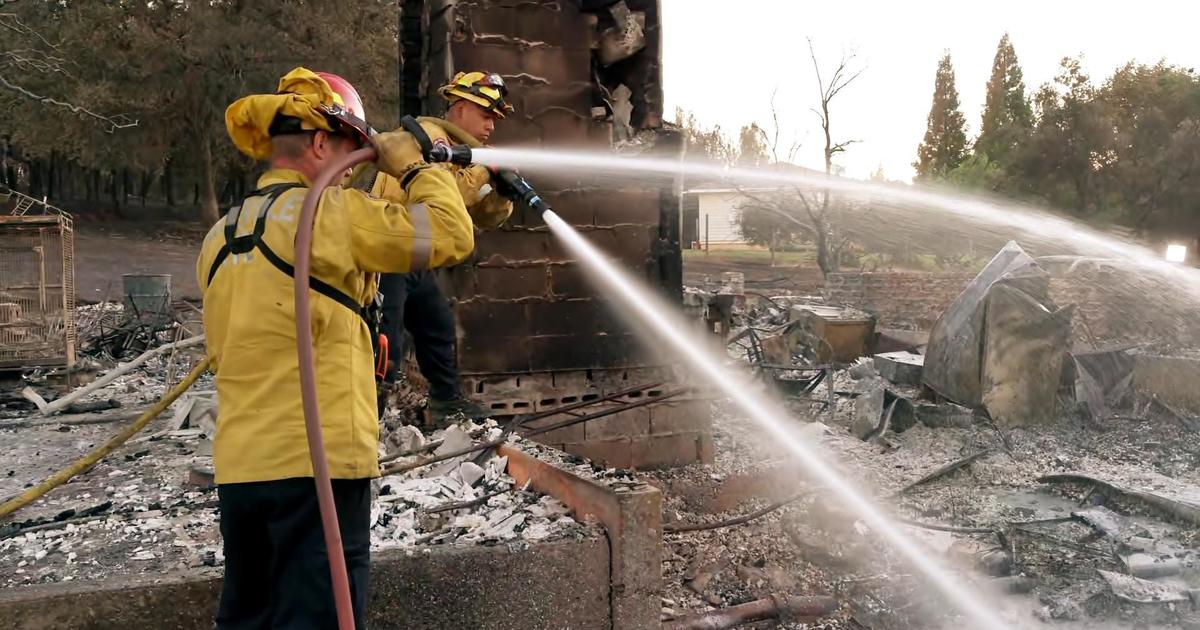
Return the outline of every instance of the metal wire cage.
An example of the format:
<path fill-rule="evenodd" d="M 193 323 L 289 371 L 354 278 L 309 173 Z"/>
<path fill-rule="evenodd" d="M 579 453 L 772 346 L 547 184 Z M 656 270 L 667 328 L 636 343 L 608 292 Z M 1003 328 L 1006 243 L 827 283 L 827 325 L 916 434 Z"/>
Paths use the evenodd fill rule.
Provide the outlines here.
<path fill-rule="evenodd" d="M 69 214 L 58 212 L 52 214 L 0 216 L 0 369 L 24 369 L 38 367 L 68 366 L 74 363 L 76 346 L 73 223 Z"/>

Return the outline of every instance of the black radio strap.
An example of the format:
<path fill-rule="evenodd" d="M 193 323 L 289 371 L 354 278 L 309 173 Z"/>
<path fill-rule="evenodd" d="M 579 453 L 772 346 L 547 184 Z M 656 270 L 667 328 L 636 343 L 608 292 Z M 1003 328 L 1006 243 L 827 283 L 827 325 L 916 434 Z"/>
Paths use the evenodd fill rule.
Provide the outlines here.
<path fill-rule="evenodd" d="M 295 272 L 294 266 L 280 257 L 268 247 L 262 238 L 265 228 L 268 212 L 273 203 L 286 191 L 304 186 L 298 183 L 278 183 L 250 192 L 245 199 L 261 196 L 267 197 L 257 216 L 252 233 L 240 236 L 235 235 L 245 203 L 229 212 L 224 229 L 225 243 L 218 252 L 208 273 L 208 283 L 210 286 L 219 269 L 230 254 L 245 254 L 257 249 L 269 263 L 288 276 L 294 278 Z M 309 281 L 310 288 L 344 306 L 359 315 L 371 326 L 368 308 L 352 297 L 316 277 L 310 276 Z"/>

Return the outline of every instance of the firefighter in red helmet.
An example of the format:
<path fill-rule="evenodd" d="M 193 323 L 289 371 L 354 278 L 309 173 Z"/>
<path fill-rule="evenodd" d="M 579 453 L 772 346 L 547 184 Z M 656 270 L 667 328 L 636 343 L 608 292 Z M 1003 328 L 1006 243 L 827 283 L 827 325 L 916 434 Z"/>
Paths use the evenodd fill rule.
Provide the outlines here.
<path fill-rule="evenodd" d="M 377 168 L 403 182 L 401 195 L 384 201 L 357 190 L 332 187 L 322 193 L 314 227 L 311 290 L 319 401 L 329 467 L 358 627 L 363 627 L 369 567 L 370 478 L 378 476 L 378 432 L 371 323 L 364 308 L 376 295 L 378 275 L 457 264 L 474 249 L 472 225 L 452 173 L 426 165 L 420 142 L 406 130 L 374 135 L 366 122 L 361 99 L 351 85 L 339 76 L 297 68 L 282 78 L 275 93 L 247 96 L 226 110 L 226 127 L 235 146 L 247 155 L 270 163 L 254 191 L 206 236 L 196 268 L 203 295 L 207 353 L 215 373 L 219 412 L 213 450 L 225 559 L 225 576 L 217 621 L 218 629 L 267 628 L 332 628 L 338 625 L 301 403 L 293 305 L 293 244 L 301 202 L 317 173 L 369 141 L 378 150 Z"/>

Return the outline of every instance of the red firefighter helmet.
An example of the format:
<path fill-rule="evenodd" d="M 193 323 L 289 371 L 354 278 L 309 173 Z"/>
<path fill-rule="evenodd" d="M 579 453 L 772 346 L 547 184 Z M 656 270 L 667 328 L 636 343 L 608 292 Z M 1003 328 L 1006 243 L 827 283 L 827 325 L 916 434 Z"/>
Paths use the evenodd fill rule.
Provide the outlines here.
<path fill-rule="evenodd" d="M 326 107 L 326 115 L 339 123 L 365 144 L 375 132 L 365 120 L 365 110 L 361 98 L 355 88 L 347 80 L 340 76 L 332 73 L 319 71 L 315 73 L 329 85 L 338 100 L 333 107 Z"/>

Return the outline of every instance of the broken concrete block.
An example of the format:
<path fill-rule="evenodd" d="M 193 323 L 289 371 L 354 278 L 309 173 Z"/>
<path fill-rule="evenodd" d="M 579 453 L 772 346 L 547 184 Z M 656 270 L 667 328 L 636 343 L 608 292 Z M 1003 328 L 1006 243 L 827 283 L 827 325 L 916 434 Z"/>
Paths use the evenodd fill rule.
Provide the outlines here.
<path fill-rule="evenodd" d="M 442 436 L 443 442 L 434 452 L 434 455 L 442 455 L 461 450 L 472 445 L 472 440 L 468 432 L 457 426 L 451 426 L 444 431 Z"/>
<path fill-rule="evenodd" d="M 874 367 L 883 378 L 898 385 L 918 386 L 921 381 L 924 357 L 921 355 L 905 351 L 900 351 L 874 355 Z"/>
<path fill-rule="evenodd" d="M 484 477 L 485 471 L 482 467 L 472 462 L 464 462 L 459 467 L 457 472 L 459 477 L 466 486 L 474 486 L 478 481 Z"/>
<path fill-rule="evenodd" d="M 413 451 L 418 448 L 422 447 L 425 443 L 425 439 L 422 433 L 417 427 L 410 425 L 402 425 L 395 430 L 390 438 L 391 442 L 401 451 Z"/>
<path fill-rule="evenodd" d="M 189 471 L 187 480 L 185 484 L 188 487 L 200 490 L 208 490 L 216 487 L 215 480 L 215 474 L 212 469 L 199 467 L 192 467 Z"/>
<path fill-rule="evenodd" d="M 1131 576 L 1103 570 L 1097 571 L 1108 584 L 1114 596 L 1130 602 L 1147 604 L 1152 603 L 1164 603 L 1190 601 L 1190 595 L 1181 587 L 1159 583 Z"/>
<path fill-rule="evenodd" d="M 1135 553 L 1127 556 L 1123 556 L 1122 560 L 1130 574 L 1136 577 L 1144 579 L 1152 579 L 1177 575 L 1182 572 L 1182 564 L 1178 558 L 1162 558 L 1144 553 Z"/>
<path fill-rule="evenodd" d="M 851 426 L 851 433 L 860 439 L 866 440 L 877 432 L 884 412 L 885 389 L 879 387 L 855 399 L 853 420 Z"/>

